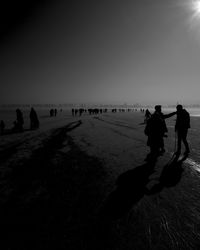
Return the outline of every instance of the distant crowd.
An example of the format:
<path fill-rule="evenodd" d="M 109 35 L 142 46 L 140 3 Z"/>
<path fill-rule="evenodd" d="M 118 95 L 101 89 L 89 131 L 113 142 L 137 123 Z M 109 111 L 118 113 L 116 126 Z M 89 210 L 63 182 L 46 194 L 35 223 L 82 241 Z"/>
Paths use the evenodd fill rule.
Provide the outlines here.
<path fill-rule="evenodd" d="M 176 111 L 168 114 L 163 114 L 162 111 L 161 105 L 155 105 L 155 110 L 152 114 L 148 109 L 139 108 L 141 109 L 133 108 L 134 109 L 127 108 L 113 108 L 108 110 L 107 108 L 90 108 L 86 109 L 82 108 L 71 108 L 71 113 L 72 117 L 81 116 L 85 113 L 92 115 L 96 115 L 105 113 L 110 112 L 114 113 L 119 112 L 138 112 L 144 113 L 144 120 L 145 128 L 144 132 L 147 137 L 147 145 L 150 149 L 149 157 L 161 155 L 165 152 L 164 141 L 164 137 L 168 137 L 167 136 L 168 129 L 164 120 L 175 115 L 178 117 L 176 119 L 175 130 L 177 138 L 177 142 L 176 155 L 180 154 L 181 148 L 181 143 L 183 142 L 185 149 L 185 155 L 188 155 L 190 151 L 189 146 L 187 140 L 187 134 L 190 127 L 190 115 L 181 105 L 177 105 Z M 16 119 L 14 120 L 12 129 L 8 132 L 5 128 L 6 126 L 3 120 L 0 121 L 0 134 L 4 134 L 16 132 L 24 132 L 24 121 L 23 112 L 18 108 L 16 111 Z M 40 124 L 37 113 L 33 107 L 32 107 L 29 114 L 30 124 L 30 130 L 34 130 L 39 128 Z M 58 109 L 49 109 L 49 117 L 56 117 L 58 113 Z M 62 112 L 62 109 L 59 110 Z"/>
<path fill-rule="evenodd" d="M 87 109 L 81 108 L 72 108 L 72 111 L 71 109 L 72 116 L 78 116 L 76 115 L 80 116 L 85 113 L 88 113 L 90 115 L 95 115 L 109 112 L 107 108 L 104 109 L 100 108 L 91 108 Z M 120 109 L 114 108 L 112 109 L 111 110 L 112 113 L 121 112 L 129 112 L 133 111 L 135 112 L 139 110 L 140 110 L 140 112 L 144 113 L 145 111 L 145 109 L 139 109 L 135 108 L 133 109 L 127 108 L 129 109 L 123 108 L 118 108 Z"/>
<path fill-rule="evenodd" d="M 106 113 L 109 112 L 115 113 L 120 112 L 135 112 L 139 111 L 143 113 L 145 112 L 145 109 L 129 108 L 114 108 L 110 109 L 104 108 L 90 108 L 86 109 L 82 108 L 72 108 L 71 111 L 72 117 L 81 116 L 84 114 L 95 115 Z M 9 132 L 21 132 L 24 131 L 24 119 L 22 110 L 18 108 L 17 110 L 16 108 L 16 120 L 14 120 L 12 129 Z M 38 129 L 40 124 L 37 113 L 36 112 L 34 108 L 32 107 L 30 111 L 29 117 L 30 119 L 30 128 L 31 130 Z M 0 122 L 0 134 L 5 134 L 6 131 L 8 132 L 6 129 L 6 125 L 4 121 L 2 119 Z M 57 108 L 53 108 L 49 110 L 49 116 L 52 117 L 56 117 L 58 113 L 58 109 Z M 59 111 L 61 112 L 64 110 L 60 109 Z"/>
<path fill-rule="evenodd" d="M 54 117 L 55 116 L 56 118 L 58 111 L 55 107 L 55 109 L 50 109 L 49 114 L 50 112 L 50 117 Z M 60 109 L 60 112 L 62 112 L 62 109 Z"/>
<path fill-rule="evenodd" d="M 87 112 L 90 115 L 96 115 L 109 112 L 115 113 L 120 112 L 138 112 L 144 113 L 144 120 L 145 128 L 144 132 L 147 137 L 147 144 L 150 148 L 149 156 L 154 158 L 160 155 L 164 154 L 165 150 L 164 143 L 164 139 L 167 135 L 168 130 L 165 121 L 165 119 L 169 118 L 175 115 L 177 116 L 176 120 L 175 129 L 175 135 L 177 140 L 177 144 L 175 150 L 175 155 L 179 155 L 181 151 L 181 143 L 183 143 L 185 147 L 185 151 L 184 155 L 188 155 L 190 152 L 189 145 L 187 139 L 188 130 L 190 127 L 190 116 L 188 112 L 184 109 L 182 105 L 178 104 L 174 112 L 167 114 L 163 114 L 161 105 L 156 105 L 153 114 L 148 109 L 140 108 L 118 108 L 120 109 L 114 108 L 111 109 L 93 108 L 86 109 L 82 108 L 72 108 L 71 112 L 73 117 L 80 116 Z"/>
<path fill-rule="evenodd" d="M 134 109 L 126 108 L 118 108 L 120 109 L 114 108 L 109 110 L 109 112 L 115 113 L 118 112 L 135 112 L 140 111 L 138 112 L 144 113 L 144 120 L 145 128 L 144 132 L 147 137 L 147 144 L 150 148 L 149 158 L 154 158 L 160 155 L 164 154 L 165 150 L 164 143 L 164 137 L 167 137 L 168 130 L 165 121 L 165 119 L 169 118 L 175 115 L 177 116 L 176 120 L 175 129 L 175 135 L 177 139 L 177 144 L 175 150 L 175 155 L 179 155 L 181 151 L 181 143 L 183 142 L 185 149 L 185 153 L 186 157 L 190 152 L 189 146 L 187 140 L 187 134 L 190 127 L 190 116 L 188 112 L 184 109 L 182 105 L 178 104 L 174 112 L 167 114 L 163 114 L 161 105 L 156 105 L 153 114 L 148 109 L 140 108 L 141 109 L 133 108 Z M 108 113 L 108 109 L 94 108 L 85 109 L 81 108 L 77 109 L 72 108 L 71 112 L 73 117 L 80 116 L 85 113 L 87 113 L 90 115 L 96 115 L 104 113 Z"/>

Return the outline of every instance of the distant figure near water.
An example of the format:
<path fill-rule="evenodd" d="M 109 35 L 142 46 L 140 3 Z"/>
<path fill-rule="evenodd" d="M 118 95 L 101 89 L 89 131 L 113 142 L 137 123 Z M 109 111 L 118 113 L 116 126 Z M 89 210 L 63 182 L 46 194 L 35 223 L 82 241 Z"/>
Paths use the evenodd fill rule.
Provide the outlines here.
<path fill-rule="evenodd" d="M 54 115 L 54 109 L 50 109 L 50 117 L 53 117 Z"/>
<path fill-rule="evenodd" d="M 3 120 L 1 120 L 0 125 L 0 134 L 4 134 L 5 124 Z"/>
<path fill-rule="evenodd" d="M 35 108 L 31 108 L 30 115 L 29 114 L 30 120 L 30 129 L 35 129 L 39 128 L 39 122 L 37 114 L 35 110 L 33 109 Z"/>
<path fill-rule="evenodd" d="M 175 126 L 175 130 L 177 134 L 178 140 L 177 145 L 177 149 L 176 153 L 178 156 L 181 152 L 181 144 L 182 140 L 185 146 L 185 153 L 183 154 L 187 155 L 190 153 L 189 146 L 187 140 L 187 136 L 188 130 L 190 127 L 190 116 L 188 112 L 184 109 L 183 110 L 183 106 L 179 104 L 176 108 L 177 110 L 177 117 Z"/>
<path fill-rule="evenodd" d="M 167 137 L 166 133 L 168 132 L 167 125 L 166 127 L 165 119 L 170 117 L 176 114 L 176 112 L 173 112 L 169 114 L 165 115 L 163 114 L 161 109 L 161 105 L 156 105 L 155 107 L 155 111 L 147 121 L 147 122 L 144 133 L 148 136 L 147 144 L 150 148 L 150 154 L 154 156 L 159 156 L 157 155 L 162 154 L 165 152 L 164 143 L 164 137 Z"/>
<path fill-rule="evenodd" d="M 17 117 L 15 122 L 14 120 L 14 130 L 17 131 L 21 132 L 23 131 L 23 127 L 24 121 L 22 111 L 20 109 L 16 109 L 16 113 Z"/>
<path fill-rule="evenodd" d="M 145 115 L 144 123 L 147 123 L 148 119 L 151 117 L 151 114 L 149 110 L 147 109 L 146 108 Z"/>

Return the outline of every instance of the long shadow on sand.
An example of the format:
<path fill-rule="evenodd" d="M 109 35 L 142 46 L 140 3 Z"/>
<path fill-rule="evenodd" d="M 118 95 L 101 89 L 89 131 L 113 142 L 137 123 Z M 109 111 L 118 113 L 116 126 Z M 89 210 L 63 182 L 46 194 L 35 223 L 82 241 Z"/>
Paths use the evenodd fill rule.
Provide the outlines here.
<path fill-rule="evenodd" d="M 115 190 L 110 194 L 102 210 L 102 216 L 106 219 L 110 220 L 115 219 L 117 219 L 121 217 L 131 209 L 133 205 L 139 201 L 144 195 L 146 190 L 146 185 L 148 184 L 149 180 L 149 176 L 154 172 L 154 168 L 156 163 L 156 159 L 155 159 L 135 168 L 124 173 L 119 176 L 116 182 L 117 186 Z"/>
<path fill-rule="evenodd" d="M 1 189 L 0 210 L 0 219 L 3 231 L 4 231 L 1 237 L 1 249 L 48 249 L 55 244 L 53 249 L 61 249 L 58 247 L 58 242 L 64 242 L 63 237 L 64 231 L 62 222 L 65 218 L 67 209 L 63 211 L 66 207 L 63 201 L 63 192 L 67 193 L 68 189 L 64 186 L 67 185 L 65 170 L 67 172 L 71 165 L 73 166 L 73 162 L 65 163 L 62 165 L 52 163 L 59 148 L 62 148 L 62 144 L 67 138 L 67 133 L 82 125 L 81 121 L 76 122 L 73 122 L 64 127 L 55 130 L 49 138 L 43 142 L 44 146 L 34 151 L 32 157 L 28 160 L 21 162 L 16 165 L 9 166 L 10 170 L 8 176 L 1 176 L 0 185 Z M 3 242 L 6 248 L 2 248 Z M 76 152 L 80 155 L 82 153 Z"/>
<path fill-rule="evenodd" d="M 180 181 L 182 174 L 183 170 L 182 165 L 183 161 L 188 157 L 186 156 L 180 160 L 178 160 L 178 156 L 171 159 L 163 168 L 163 170 L 157 184 L 154 185 L 151 189 L 147 189 L 147 184 L 151 182 L 149 178 L 152 173 L 155 172 L 154 168 L 157 160 L 150 161 L 142 165 L 135 168 L 124 173 L 119 176 L 116 183 L 117 185 L 116 189 L 110 194 L 102 210 L 102 215 L 105 220 L 114 220 L 120 218 L 128 212 L 136 203 L 142 199 L 144 195 L 149 195 L 157 193 L 161 191 L 165 187 L 169 187 L 174 186 Z"/>
<path fill-rule="evenodd" d="M 182 165 L 185 160 L 186 160 L 188 156 L 186 155 L 179 159 L 179 155 L 178 155 L 173 158 L 172 159 L 169 163 L 165 165 L 163 169 L 157 184 L 156 184 L 150 189 L 145 192 L 149 195 L 161 192 L 163 188 L 167 188 L 175 186 L 180 182 L 184 169 Z"/>

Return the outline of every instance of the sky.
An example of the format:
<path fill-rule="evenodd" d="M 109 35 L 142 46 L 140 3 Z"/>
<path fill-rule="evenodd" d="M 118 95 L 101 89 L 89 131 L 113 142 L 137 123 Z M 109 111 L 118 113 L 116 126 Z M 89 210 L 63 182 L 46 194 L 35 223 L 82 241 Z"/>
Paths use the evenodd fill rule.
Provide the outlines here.
<path fill-rule="evenodd" d="M 149 104 L 189 104 L 200 103 L 200 18 L 192 9 L 192 0 L 84 0 L 64 1 L 60 0 L 38 1 L 29 1 L 25 4 L 21 1 L 6 2 L 1 9 L 0 26 L 1 30 L 0 37 L 0 104 L 36 104 L 55 103 L 53 104 L 73 103 L 132 104 L 136 103 Z"/>

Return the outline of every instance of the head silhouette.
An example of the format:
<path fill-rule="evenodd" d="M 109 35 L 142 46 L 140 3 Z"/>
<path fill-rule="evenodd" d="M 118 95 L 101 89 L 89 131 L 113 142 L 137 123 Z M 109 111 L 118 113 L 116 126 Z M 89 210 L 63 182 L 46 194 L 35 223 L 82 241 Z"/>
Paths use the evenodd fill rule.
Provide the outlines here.
<path fill-rule="evenodd" d="M 161 111 L 161 105 L 156 105 L 155 107 L 155 111 L 160 113 Z"/>
<path fill-rule="evenodd" d="M 182 111 L 183 107 L 183 106 L 179 104 L 176 106 L 177 112 L 178 112 Z"/>

